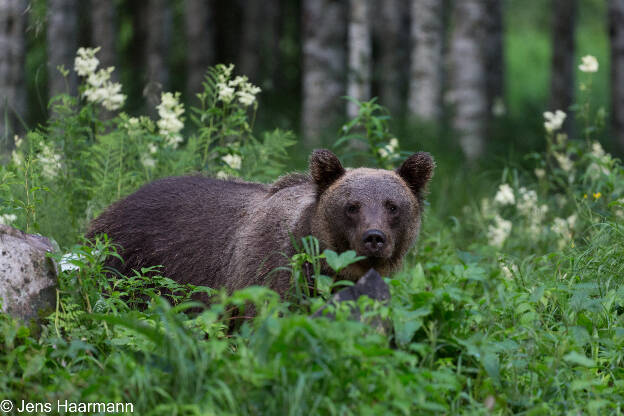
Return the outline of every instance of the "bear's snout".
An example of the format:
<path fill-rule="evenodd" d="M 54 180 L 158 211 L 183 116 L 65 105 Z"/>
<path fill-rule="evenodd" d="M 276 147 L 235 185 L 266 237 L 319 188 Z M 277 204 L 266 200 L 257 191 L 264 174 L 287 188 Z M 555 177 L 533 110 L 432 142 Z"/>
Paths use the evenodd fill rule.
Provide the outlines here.
<path fill-rule="evenodd" d="M 375 229 L 370 229 L 363 234 L 362 241 L 367 255 L 373 257 L 380 257 L 382 253 L 387 240 L 385 234 L 381 230 Z"/>

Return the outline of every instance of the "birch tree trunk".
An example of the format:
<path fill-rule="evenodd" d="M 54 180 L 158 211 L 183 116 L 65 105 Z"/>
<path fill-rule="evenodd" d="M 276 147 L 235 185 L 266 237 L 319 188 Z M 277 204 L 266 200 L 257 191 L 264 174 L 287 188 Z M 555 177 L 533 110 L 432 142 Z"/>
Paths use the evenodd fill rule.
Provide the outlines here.
<path fill-rule="evenodd" d="M 62 93 L 66 93 L 75 94 L 77 90 L 77 77 L 73 69 L 74 58 L 78 48 L 78 0 L 48 0 L 47 7 L 48 14 L 47 37 L 48 79 L 48 88 L 50 97 Z M 68 77 L 63 77 L 57 68 L 63 66 L 69 73 Z"/>
<path fill-rule="evenodd" d="M 454 29 L 451 37 L 450 54 L 450 62 L 451 70 L 448 100 L 454 107 L 452 125 L 458 134 L 461 147 L 468 160 L 474 161 L 483 155 L 485 149 L 486 131 L 489 112 L 487 94 L 487 58 L 484 46 L 486 31 L 487 3 L 483 0 L 462 0 L 455 3 L 453 14 Z"/>
<path fill-rule="evenodd" d="M 378 81 L 378 94 L 381 104 L 388 108 L 392 115 L 401 115 L 404 110 L 405 94 L 408 75 L 406 69 L 409 64 L 409 55 L 406 51 L 409 43 L 409 36 L 405 34 L 405 28 L 409 7 L 408 0 L 376 0 L 374 4 L 375 17 L 373 21 L 374 43 L 377 47 L 377 55 L 373 64 L 375 77 Z"/>
<path fill-rule="evenodd" d="M 100 66 L 104 68 L 112 66 L 117 67 L 117 57 L 116 48 L 117 34 L 116 19 L 117 12 L 114 0 L 91 0 L 90 4 L 91 24 L 91 42 L 93 46 L 101 48 L 97 56 L 100 61 Z M 113 72 L 113 76 L 117 76 L 117 72 Z"/>
<path fill-rule="evenodd" d="M 2 150 L 10 149 L 13 144 L 13 136 L 24 131 L 16 114 L 24 119 L 26 108 L 26 88 L 24 79 L 25 51 L 25 20 L 26 0 L 0 0 L 0 141 Z"/>
<path fill-rule="evenodd" d="M 188 46 L 187 53 L 187 91 L 188 97 L 192 97 L 203 90 L 202 83 L 206 72 L 209 66 L 215 64 L 216 56 L 215 51 L 214 12 L 212 0 L 186 0 L 185 8 L 186 37 Z"/>
<path fill-rule="evenodd" d="M 280 16 L 279 0 L 249 1 L 243 8 L 243 28 L 240 61 L 240 72 L 248 76 L 251 81 L 259 85 L 264 89 L 269 89 L 273 87 L 275 72 L 277 68 L 279 54 Z"/>
<path fill-rule="evenodd" d="M 344 103 L 341 97 L 345 95 L 345 79 L 346 55 L 345 51 L 346 37 L 346 10 L 344 2 L 331 0 L 303 0 L 302 4 L 303 48 L 303 81 L 302 130 L 307 145 L 311 147 L 320 145 L 322 134 L 342 120 L 344 116 Z"/>
<path fill-rule="evenodd" d="M 609 24 L 611 67 L 611 82 L 612 130 L 613 136 L 620 150 L 624 152 L 624 0 L 609 0 Z"/>
<path fill-rule="evenodd" d="M 552 110 L 560 109 L 566 112 L 574 100 L 574 73 L 576 68 L 574 60 L 575 50 L 575 43 L 574 34 L 577 6 L 577 0 L 553 0 L 552 5 L 553 14 L 552 55 L 551 80 L 551 93 L 550 106 Z"/>
<path fill-rule="evenodd" d="M 347 95 L 361 101 L 369 100 L 371 93 L 371 73 L 372 53 L 370 15 L 371 0 L 350 0 L 349 5 L 348 46 L 349 50 L 348 65 L 348 74 Z M 350 118 L 357 116 L 358 110 L 357 104 L 347 100 L 347 116 Z"/>
<path fill-rule="evenodd" d="M 443 0 L 410 0 L 411 28 L 411 41 L 412 45 L 411 54 L 410 77 L 408 97 L 408 109 L 410 113 L 424 120 L 435 121 L 439 119 L 442 113 L 441 96 L 443 76 L 442 54 L 444 39 L 443 9 L 444 5 Z"/>

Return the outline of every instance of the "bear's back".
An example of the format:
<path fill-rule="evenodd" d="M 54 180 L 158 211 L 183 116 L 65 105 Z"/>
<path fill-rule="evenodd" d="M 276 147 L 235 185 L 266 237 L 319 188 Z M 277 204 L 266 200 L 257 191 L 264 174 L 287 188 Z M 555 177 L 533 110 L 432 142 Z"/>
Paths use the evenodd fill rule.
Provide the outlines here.
<path fill-rule="evenodd" d="M 86 237 L 91 238 L 98 234 L 106 233 L 114 243 L 118 245 L 124 262 L 111 258 L 107 265 L 126 275 L 132 274 L 132 269 L 139 270 L 143 267 L 163 265 L 162 274 L 181 283 L 190 283 L 198 285 L 217 286 L 223 285 L 223 273 L 229 263 L 234 243 L 232 239 L 238 225 L 244 222 L 251 208 L 265 198 L 269 189 L 266 185 L 233 180 L 227 181 L 198 176 L 168 177 L 148 184 L 129 196 L 113 204 L 93 222 Z"/>

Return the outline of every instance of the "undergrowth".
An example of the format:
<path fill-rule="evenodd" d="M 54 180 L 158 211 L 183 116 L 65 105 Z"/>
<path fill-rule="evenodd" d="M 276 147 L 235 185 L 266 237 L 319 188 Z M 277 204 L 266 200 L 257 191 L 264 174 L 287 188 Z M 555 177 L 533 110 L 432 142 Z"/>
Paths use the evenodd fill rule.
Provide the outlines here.
<path fill-rule="evenodd" d="M 186 114 L 196 128 L 183 134 L 182 110 L 173 95 L 164 96 L 159 122 L 118 114 L 110 118 L 101 118 L 99 104 L 79 97 L 61 97 L 54 102 L 52 122 L 20 139 L 12 162 L 1 169 L 2 220 L 30 232 L 40 232 L 57 240 L 65 250 L 54 257 L 61 266 L 56 309 L 36 330 L 0 313 L 0 399 L 46 403 L 67 400 L 74 402 L 128 402 L 140 415 L 271 414 L 500 414 L 623 414 L 624 395 L 624 169 L 591 138 L 600 123 L 590 108 L 580 105 L 582 119 L 590 121 L 578 140 L 560 132 L 564 117 L 558 113 L 546 114 L 546 153 L 527 155 L 535 170 L 503 169 L 496 184 L 486 184 L 463 206 L 454 208 L 452 218 L 436 214 L 436 206 L 428 206 L 418 248 L 409 254 L 402 271 L 387 279 L 392 291 L 392 303 L 363 309 L 393 323 L 390 334 L 349 319 L 348 310 L 337 308 L 335 320 L 311 317 L 332 293 L 333 276 L 322 276 L 316 264 L 323 256 L 335 271 L 355 260 L 353 253 L 320 252 L 313 238 L 298 242 L 302 251 L 290 260 L 294 279 L 293 299 L 288 303 L 267 288 L 251 287 L 228 295 L 221 290 L 179 284 L 158 274 L 158 267 L 135 271 L 133 276 L 119 276 L 103 270 L 102 259 L 116 253 L 111 241 L 74 245 L 87 222 L 109 203 L 155 177 L 188 172 L 269 180 L 284 172 L 282 164 L 294 139 L 291 133 L 275 131 L 257 137 L 252 124 L 256 106 L 246 79 L 232 77 L 232 67 L 219 66 L 209 71 L 199 106 Z M 407 152 L 388 130 L 387 114 L 375 102 L 361 103 L 360 115 L 342 129 L 337 148 L 350 153 L 348 142 L 360 140 L 359 150 L 370 165 L 390 167 Z M 253 305 L 255 319 L 239 319 L 248 305 Z M 301 267 L 312 267 L 312 287 Z M 430 191 L 434 193 L 444 178 L 435 178 Z M 197 295 L 211 298 L 208 304 L 196 302 Z"/>

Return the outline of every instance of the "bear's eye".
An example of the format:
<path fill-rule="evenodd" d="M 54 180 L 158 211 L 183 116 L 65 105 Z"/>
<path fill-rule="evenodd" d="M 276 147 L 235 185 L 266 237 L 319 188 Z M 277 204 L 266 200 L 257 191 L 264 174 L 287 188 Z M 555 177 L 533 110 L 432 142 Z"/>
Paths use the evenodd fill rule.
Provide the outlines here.
<path fill-rule="evenodd" d="M 398 207 L 393 203 L 390 202 L 386 203 L 386 205 L 387 210 L 391 213 L 394 214 L 398 212 Z"/>
<path fill-rule="evenodd" d="M 346 212 L 349 214 L 356 214 L 359 210 L 359 205 L 355 204 L 348 204 L 346 208 Z"/>

